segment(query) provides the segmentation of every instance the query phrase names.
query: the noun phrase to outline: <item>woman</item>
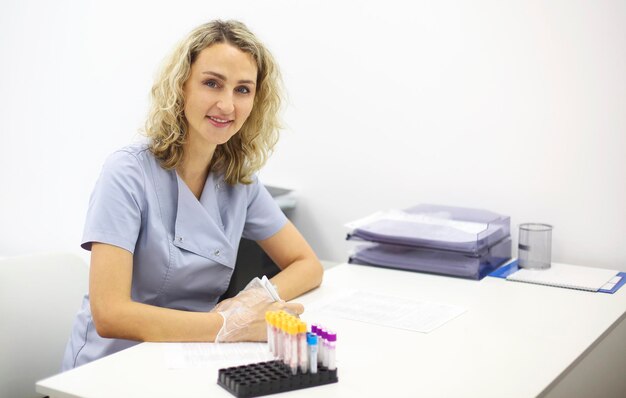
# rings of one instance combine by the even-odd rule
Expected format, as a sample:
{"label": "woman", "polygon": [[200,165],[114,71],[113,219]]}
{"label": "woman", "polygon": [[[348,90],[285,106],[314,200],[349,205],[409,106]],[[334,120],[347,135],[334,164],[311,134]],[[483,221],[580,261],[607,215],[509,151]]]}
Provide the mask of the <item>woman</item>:
{"label": "woman", "polygon": [[216,303],[229,286],[240,238],[254,239],[282,270],[271,281],[282,299],[289,300],[321,284],[323,269],[311,248],[284,215],[254,174],[265,162],[277,140],[280,102],[279,71],[270,53],[242,23],[214,21],[194,29],[178,46],[166,62],[152,89],[152,106],[146,125],[148,144],[128,147],[116,152],[106,161],[91,198],[81,247],[91,251],[90,287],[76,320],[63,360],[64,371],[144,341],[265,341],[264,313],[269,310],[286,309],[297,314],[304,310],[300,304],[274,301],[257,280],[233,298]]}

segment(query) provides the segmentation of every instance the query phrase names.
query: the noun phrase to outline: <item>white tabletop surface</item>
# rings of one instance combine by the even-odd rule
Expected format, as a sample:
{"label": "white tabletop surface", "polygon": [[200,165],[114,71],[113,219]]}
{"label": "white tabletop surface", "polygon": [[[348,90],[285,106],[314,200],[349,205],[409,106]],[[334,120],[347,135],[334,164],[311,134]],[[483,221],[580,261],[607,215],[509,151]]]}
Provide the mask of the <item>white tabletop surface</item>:
{"label": "white tabletop surface", "polygon": [[[335,329],[338,335],[337,351],[338,383],[290,392],[293,397],[346,397],[357,396],[380,397],[410,396],[435,397],[536,397],[557,380],[626,315],[626,288],[614,294],[595,293],[507,281],[490,277],[477,281],[355,265],[343,264],[326,271],[322,286],[297,300],[306,306],[341,294],[347,289],[355,289],[392,296],[459,306],[467,309],[465,313],[429,333],[413,332],[327,316],[316,310],[305,311],[302,318],[309,323],[321,323]],[[144,343],[62,374],[37,382],[37,392],[56,397],[226,397],[232,396],[216,384],[217,368],[168,369],[164,354],[164,343]]]}

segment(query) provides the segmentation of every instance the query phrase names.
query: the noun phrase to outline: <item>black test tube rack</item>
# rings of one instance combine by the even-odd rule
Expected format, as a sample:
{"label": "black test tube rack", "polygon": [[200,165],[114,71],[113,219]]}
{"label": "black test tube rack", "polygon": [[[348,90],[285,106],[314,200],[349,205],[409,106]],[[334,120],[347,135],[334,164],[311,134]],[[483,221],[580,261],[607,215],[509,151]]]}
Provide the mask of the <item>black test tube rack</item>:
{"label": "black test tube rack", "polygon": [[292,374],[290,369],[281,360],[264,362],[221,369],[218,372],[218,384],[238,398],[249,398],[306,388],[338,382],[337,369],[331,370],[319,365],[317,374],[297,372],[296,376]]}

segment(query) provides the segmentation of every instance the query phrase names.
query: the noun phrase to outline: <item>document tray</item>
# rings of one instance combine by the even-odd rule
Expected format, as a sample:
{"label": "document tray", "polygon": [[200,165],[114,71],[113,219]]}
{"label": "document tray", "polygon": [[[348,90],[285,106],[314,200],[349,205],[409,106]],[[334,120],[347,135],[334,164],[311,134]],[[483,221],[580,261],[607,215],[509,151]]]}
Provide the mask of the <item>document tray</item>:
{"label": "document tray", "polygon": [[376,213],[364,219],[351,223],[354,229],[347,235],[347,240],[360,240],[381,243],[461,252],[471,254],[476,254],[500,241],[510,235],[510,218],[485,210],[426,204],[422,204],[405,210],[394,210]]}
{"label": "document tray", "polygon": [[349,258],[350,263],[370,265],[404,270],[424,272],[455,276],[477,280],[481,279],[511,258],[511,240],[509,236],[494,245],[475,254],[469,254],[452,251],[438,250],[386,244],[368,244],[357,247],[355,251]]}

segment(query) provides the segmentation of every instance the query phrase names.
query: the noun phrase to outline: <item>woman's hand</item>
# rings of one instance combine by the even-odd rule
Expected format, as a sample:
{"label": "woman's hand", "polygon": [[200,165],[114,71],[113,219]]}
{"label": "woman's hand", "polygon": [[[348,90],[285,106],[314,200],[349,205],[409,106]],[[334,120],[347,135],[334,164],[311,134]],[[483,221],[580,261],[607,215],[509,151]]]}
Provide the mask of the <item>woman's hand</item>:
{"label": "woman's hand", "polygon": [[254,278],[237,296],[219,302],[211,312],[218,312],[224,319],[224,323],[215,340],[217,342],[258,341],[267,341],[267,333],[265,315],[266,311],[275,311],[284,310],[293,314],[298,315],[302,313],[304,309],[302,305],[298,303],[286,303],[282,301],[275,301],[262,284],[258,278]]}

